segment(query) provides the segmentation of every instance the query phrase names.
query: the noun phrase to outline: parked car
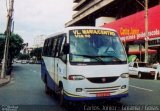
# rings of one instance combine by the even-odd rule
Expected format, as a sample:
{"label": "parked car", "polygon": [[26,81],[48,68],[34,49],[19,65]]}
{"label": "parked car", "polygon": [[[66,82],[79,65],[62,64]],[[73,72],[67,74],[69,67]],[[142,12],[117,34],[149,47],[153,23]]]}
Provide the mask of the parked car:
{"label": "parked car", "polygon": [[148,63],[140,62],[131,62],[129,65],[129,75],[135,75],[139,78],[148,77],[146,76],[154,77],[157,71],[156,70],[156,69],[149,67],[149,64]]}
{"label": "parked car", "polygon": [[15,60],[16,63],[21,63],[21,60]]}
{"label": "parked car", "polygon": [[28,62],[28,60],[21,60],[21,64],[27,64]]}
{"label": "parked car", "polygon": [[30,59],[29,62],[29,64],[34,64],[36,62],[34,60]]}

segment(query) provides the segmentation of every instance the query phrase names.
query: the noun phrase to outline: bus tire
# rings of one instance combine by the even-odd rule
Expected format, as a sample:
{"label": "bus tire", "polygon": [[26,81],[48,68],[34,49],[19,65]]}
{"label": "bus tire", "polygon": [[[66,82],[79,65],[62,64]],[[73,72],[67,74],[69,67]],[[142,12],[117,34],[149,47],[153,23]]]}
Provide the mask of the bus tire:
{"label": "bus tire", "polygon": [[116,101],[119,102],[121,101],[121,98],[117,98]]}
{"label": "bus tire", "polygon": [[45,92],[47,95],[51,95],[52,91],[48,86],[47,83],[47,76],[45,74]]}
{"label": "bus tire", "polygon": [[115,102],[120,102],[121,101],[121,97],[117,97],[119,98],[113,98],[111,101],[113,100]]}
{"label": "bus tire", "polygon": [[46,83],[45,85],[45,92],[48,96],[50,94],[50,90],[48,86],[47,85]]}
{"label": "bus tire", "polygon": [[60,86],[59,89],[59,95],[58,99],[59,105],[63,107],[65,105],[64,92],[63,86]]}

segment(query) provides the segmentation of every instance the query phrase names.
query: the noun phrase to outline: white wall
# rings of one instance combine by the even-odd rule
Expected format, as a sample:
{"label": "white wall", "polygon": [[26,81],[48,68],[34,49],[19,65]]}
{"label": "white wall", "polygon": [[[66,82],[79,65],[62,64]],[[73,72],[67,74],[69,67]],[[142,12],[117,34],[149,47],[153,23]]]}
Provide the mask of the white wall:
{"label": "white wall", "polygon": [[95,25],[99,27],[100,26],[104,25],[106,23],[110,23],[116,20],[115,18],[111,17],[100,17],[96,19],[95,24]]}

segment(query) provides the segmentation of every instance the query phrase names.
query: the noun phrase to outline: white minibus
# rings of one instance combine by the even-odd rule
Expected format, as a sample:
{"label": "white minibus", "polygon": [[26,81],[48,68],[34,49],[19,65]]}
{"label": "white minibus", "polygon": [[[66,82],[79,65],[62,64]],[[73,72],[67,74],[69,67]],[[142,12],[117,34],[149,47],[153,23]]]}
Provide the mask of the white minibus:
{"label": "white minibus", "polygon": [[101,99],[105,99],[109,100],[112,99],[119,100],[124,97],[128,97],[128,92],[129,80],[127,58],[125,50],[123,45],[116,31],[112,29],[107,28],[95,27],[69,27],[58,33],[50,36],[45,40],[43,50],[42,57],[43,59],[41,69],[41,77],[45,84],[46,93],[53,92],[57,93],[60,101],[61,106],[66,100],[73,101],[81,101]]}

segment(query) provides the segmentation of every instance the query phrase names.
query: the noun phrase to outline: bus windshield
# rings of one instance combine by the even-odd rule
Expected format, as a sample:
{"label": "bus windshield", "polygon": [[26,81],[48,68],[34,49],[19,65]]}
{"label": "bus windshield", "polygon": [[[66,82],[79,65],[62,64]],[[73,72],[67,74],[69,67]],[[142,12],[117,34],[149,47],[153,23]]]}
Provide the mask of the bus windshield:
{"label": "bus windshield", "polygon": [[118,63],[126,63],[126,54],[118,36],[114,31],[107,30],[91,29],[75,29],[77,30],[72,30],[69,32],[70,42],[70,62],[79,62],[84,63],[82,62],[107,63],[113,62]]}

